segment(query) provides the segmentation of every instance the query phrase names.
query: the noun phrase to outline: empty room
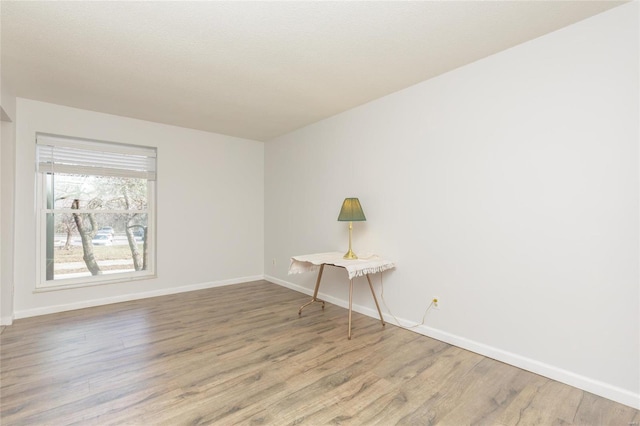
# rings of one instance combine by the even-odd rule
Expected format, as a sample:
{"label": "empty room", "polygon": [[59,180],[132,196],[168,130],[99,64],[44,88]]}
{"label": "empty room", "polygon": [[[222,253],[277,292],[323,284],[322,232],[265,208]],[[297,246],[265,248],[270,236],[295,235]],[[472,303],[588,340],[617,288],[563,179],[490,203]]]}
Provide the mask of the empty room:
{"label": "empty room", "polygon": [[5,425],[324,425],[640,425],[640,1],[143,1],[0,1],[0,424]]}

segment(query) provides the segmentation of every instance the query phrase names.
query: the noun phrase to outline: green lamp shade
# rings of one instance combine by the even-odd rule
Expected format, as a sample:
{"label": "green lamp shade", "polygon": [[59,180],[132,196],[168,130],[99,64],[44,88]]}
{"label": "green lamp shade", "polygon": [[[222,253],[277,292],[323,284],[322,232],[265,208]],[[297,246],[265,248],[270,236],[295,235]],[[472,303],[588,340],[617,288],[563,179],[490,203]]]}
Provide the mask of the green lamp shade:
{"label": "green lamp shade", "polygon": [[366,221],[366,219],[358,198],[346,198],[343,203],[338,219],[338,221]]}

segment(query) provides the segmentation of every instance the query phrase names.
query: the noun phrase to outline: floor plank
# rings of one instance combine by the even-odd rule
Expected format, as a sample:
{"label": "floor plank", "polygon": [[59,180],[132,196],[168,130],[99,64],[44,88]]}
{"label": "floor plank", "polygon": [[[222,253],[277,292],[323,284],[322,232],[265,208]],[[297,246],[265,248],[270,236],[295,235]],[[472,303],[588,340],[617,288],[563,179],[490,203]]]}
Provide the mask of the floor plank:
{"label": "floor plank", "polygon": [[640,425],[639,411],[554,381],[392,325],[381,327],[379,320],[353,313],[353,341],[346,340],[347,310],[328,304],[323,311],[319,305],[309,306],[299,318],[297,308],[308,300],[307,296],[265,281],[248,283],[19,320],[11,326],[0,329],[0,424],[5,425],[192,425],[201,424],[348,425],[466,425]]}

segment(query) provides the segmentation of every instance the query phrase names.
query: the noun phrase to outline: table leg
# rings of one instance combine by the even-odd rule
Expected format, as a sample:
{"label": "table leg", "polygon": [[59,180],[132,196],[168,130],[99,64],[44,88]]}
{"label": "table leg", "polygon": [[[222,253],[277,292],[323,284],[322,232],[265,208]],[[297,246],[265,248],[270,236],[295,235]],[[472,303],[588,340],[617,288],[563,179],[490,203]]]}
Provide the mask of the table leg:
{"label": "table leg", "polygon": [[368,281],[377,309],[383,326],[385,326],[385,322],[378,303],[372,284],[370,279],[369,274],[366,274],[366,277]]}
{"label": "table leg", "polygon": [[319,299],[317,299],[317,296],[319,289],[320,282],[322,277],[323,271],[325,265],[323,263],[320,267],[315,287],[313,296],[311,300],[303,305],[299,308],[299,315],[301,315],[303,308],[315,302],[319,302],[322,303],[322,309],[326,308],[325,307],[325,302]]}
{"label": "table leg", "polygon": [[351,340],[351,333],[352,313],[352,304],[353,284],[353,279],[350,279],[349,298],[349,303],[348,324],[348,339]]}

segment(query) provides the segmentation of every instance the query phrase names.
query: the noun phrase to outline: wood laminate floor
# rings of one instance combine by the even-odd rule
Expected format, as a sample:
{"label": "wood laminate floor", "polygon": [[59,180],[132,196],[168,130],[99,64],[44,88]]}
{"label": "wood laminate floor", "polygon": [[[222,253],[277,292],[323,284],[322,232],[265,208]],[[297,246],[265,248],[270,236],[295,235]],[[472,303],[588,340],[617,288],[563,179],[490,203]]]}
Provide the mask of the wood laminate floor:
{"label": "wood laminate floor", "polygon": [[353,340],[346,340],[347,311],[334,305],[307,307],[300,318],[297,309],[310,297],[265,281],[261,281],[19,320],[1,333],[0,418],[1,425],[193,425],[197,424],[296,425],[471,425],[639,425],[640,411],[392,325],[382,328],[378,320],[354,313]]}

